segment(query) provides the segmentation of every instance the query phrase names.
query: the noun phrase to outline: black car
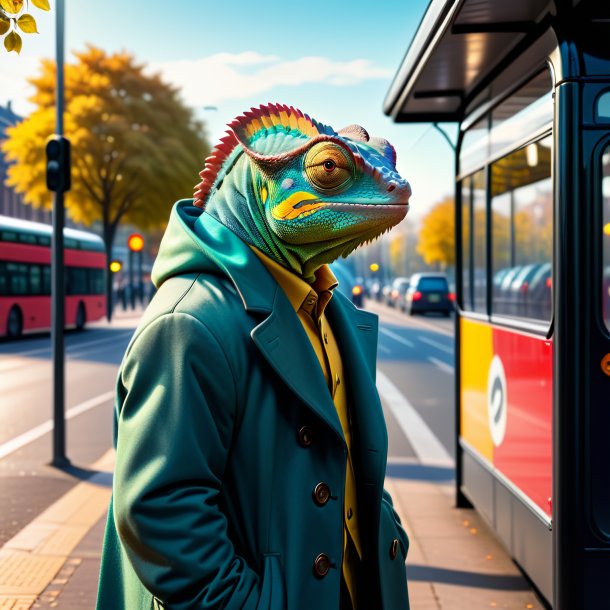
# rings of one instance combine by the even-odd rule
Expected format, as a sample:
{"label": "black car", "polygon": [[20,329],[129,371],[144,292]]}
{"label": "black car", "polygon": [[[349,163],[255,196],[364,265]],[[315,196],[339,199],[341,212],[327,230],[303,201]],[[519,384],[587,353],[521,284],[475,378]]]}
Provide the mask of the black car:
{"label": "black car", "polygon": [[413,315],[417,313],[434,312],[439,312],[447,316],[449,316],[454,307],[452,296],[450,292],[447,277],[444,273],[436,273],[428,272],[426,273],[417,273],[411,276],[410,284],[405,296],[405,310],[407,314]]}

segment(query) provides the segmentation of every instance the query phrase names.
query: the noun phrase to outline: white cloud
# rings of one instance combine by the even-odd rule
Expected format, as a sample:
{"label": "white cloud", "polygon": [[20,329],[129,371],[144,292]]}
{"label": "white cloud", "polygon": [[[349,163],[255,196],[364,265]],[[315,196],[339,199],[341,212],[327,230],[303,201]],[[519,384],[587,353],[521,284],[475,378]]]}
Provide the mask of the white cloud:
{"label": "white cloud", "polygon": [[258,95],[278,86],[295,86],[313,83],[325,83],[335,86],[354,85],[370,79],[390,78],[393,74],[392,70],[374,65],[372,61],[364,59],[357,59],[349,61],[335,61],[326,57],[314,56],[303,57],[292,61],[285,61],[274,55],[264,55],[250,50],[239,54],[221,53],[212,55],[196,60],[182,60],[151,64],[151,69],[160,72],[165,80],[181,88],[183,97],[186,103],[194,107],[219,104],[227,100],[243,99]]}

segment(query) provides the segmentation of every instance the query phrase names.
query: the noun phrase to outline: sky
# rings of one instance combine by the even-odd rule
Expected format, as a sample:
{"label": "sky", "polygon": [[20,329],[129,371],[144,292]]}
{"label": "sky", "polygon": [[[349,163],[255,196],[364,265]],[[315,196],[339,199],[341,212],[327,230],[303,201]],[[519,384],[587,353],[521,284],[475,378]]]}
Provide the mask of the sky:
{"label": "sky", "polygon": [[[361,124],[370,134],[388,139],[396,147],[399,173],[411,183],[413,193],[407,222],[417,225],[433,205],[453,193],[453,150],[430,124],[398,125],[383,114],[382,103],[427,7],[429,0],[387,0],[382,3],[309,0],[306,4],[272,0],[261,2],[238,0],[215,1],[192,0],[170,3],[159,0],[120,2],[116,0],[66,0],[66,61],[71,61],[71,52],[92,44],[109,52],[125,50],[181,90],[183,99],[206,124],[211,145],[217,142],[231,119],[251,107],[272,101],[292,105],[336,130],[353,123]],[[41,57],[55,57],[55,0],[51,0],[51,15],[32,8],[40,34],[25,35],[22,54],[0,52],[0,105],[12,101],[14,111],[26,116],[33,108],[27,99],[31,92],[26,77],[36,74]],[[455,141],[455,125],[446,126]]]}

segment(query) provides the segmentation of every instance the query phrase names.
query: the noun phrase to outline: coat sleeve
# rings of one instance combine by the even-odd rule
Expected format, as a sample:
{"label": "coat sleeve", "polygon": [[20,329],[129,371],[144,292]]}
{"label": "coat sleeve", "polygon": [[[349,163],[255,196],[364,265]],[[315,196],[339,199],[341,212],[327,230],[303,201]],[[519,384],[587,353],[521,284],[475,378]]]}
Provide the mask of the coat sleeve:
{"label": "coat sleeve", "polygon": [[233,375],[221,345],[203,323],[187,314],[171,313],[156,319],[137,336],[126,355],[118,381],[119,412],[114,490],[115,522],[122,543],[138,577],[150,592],[169,610],[201,610],[221,607],[229,610],[256,609],[259,594],[258,576],[236,553],[228,534],[226,517],[219,508],[219,496],[235,423],[236,393]]}

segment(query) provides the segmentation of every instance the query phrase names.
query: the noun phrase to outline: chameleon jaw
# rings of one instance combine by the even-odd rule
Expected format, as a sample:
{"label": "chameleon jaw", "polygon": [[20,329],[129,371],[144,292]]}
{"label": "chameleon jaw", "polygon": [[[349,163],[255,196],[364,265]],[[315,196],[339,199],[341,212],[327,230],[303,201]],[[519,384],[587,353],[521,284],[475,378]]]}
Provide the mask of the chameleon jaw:
{"label": "chameleon jaw", "polygon": [[366,214],[374,208],[378,211],[396,211],[400,208],[406,208],[405,215],[409,208],[409,203],[387,203],[382,201],[366,203],[332,202],[323,201],[316,199],[299,201],[295,204],[290,206],[284,205],[288,200],[281,203],[271,211],[273,218],[279,221],[290,221],[300,218],[304,218],[324,209],[347,213],[362,212]]}

